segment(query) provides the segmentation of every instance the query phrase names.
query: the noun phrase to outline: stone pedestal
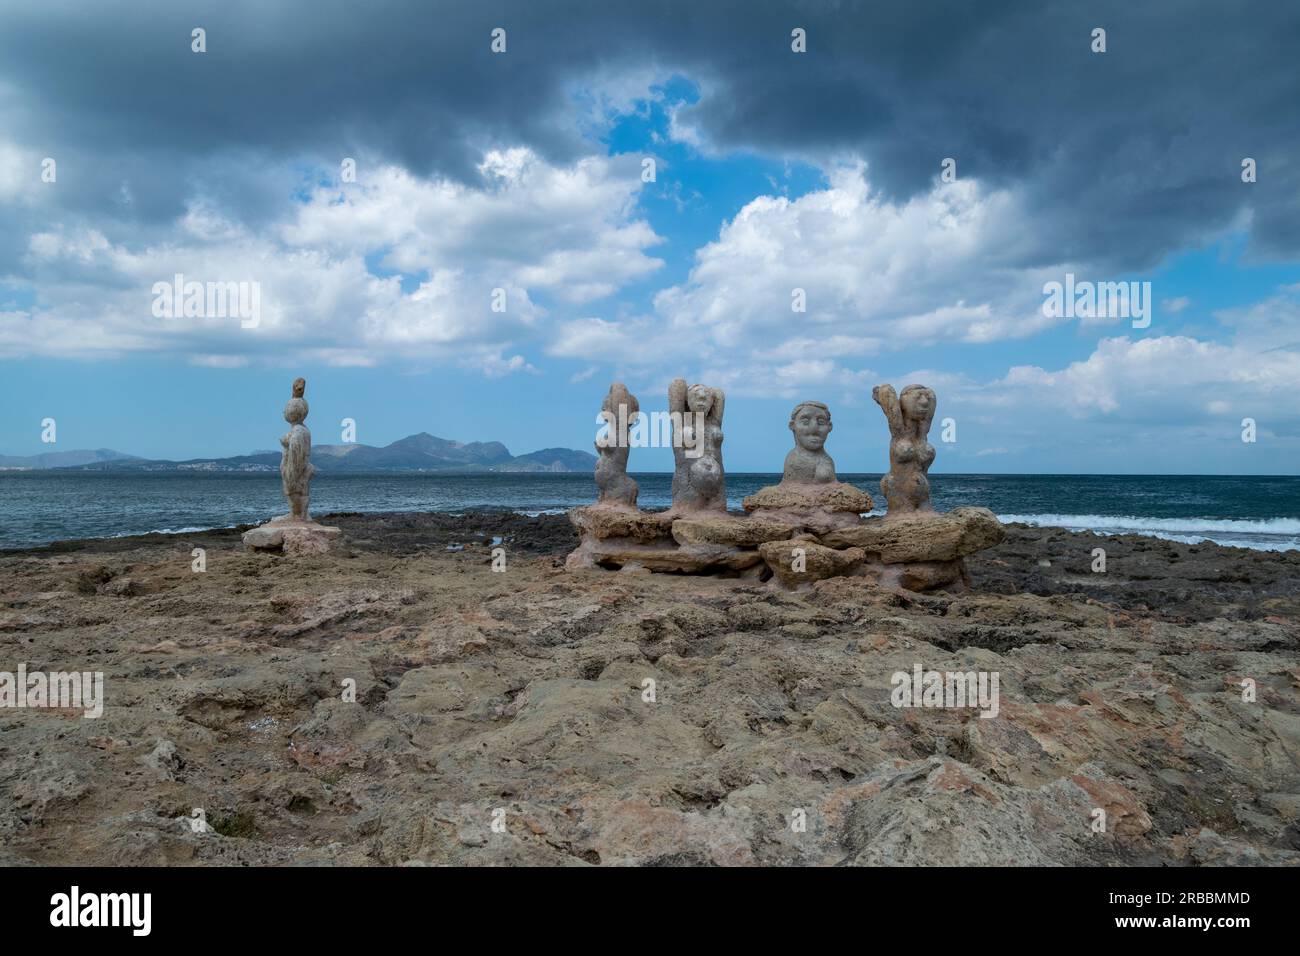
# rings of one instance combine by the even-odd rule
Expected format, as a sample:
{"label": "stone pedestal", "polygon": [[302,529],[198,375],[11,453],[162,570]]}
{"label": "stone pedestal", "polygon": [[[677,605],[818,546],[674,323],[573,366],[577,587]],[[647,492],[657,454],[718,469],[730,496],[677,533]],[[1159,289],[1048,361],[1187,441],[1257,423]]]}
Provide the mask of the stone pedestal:
{"label": "stone pedestal", "polygon": [[788,524],[804,531],[819,535],[830,533],[834,530],[855,527],[861,522],[861,515],[872,510],[874,504],[870,494],[852,485],[836,481],[816,484],[783,481],[775,485],[763,488],[743,500],[743,506],[752,518]]}
{"label": "stone pedestal", "polygon": [[314,521],[304,521],[287,516],[274,519],[244,533],[241,540],[249,551],[279,553],[287,555],[310,554],[323,554],[335,547],[343,539],[340,528],[324,526]]}

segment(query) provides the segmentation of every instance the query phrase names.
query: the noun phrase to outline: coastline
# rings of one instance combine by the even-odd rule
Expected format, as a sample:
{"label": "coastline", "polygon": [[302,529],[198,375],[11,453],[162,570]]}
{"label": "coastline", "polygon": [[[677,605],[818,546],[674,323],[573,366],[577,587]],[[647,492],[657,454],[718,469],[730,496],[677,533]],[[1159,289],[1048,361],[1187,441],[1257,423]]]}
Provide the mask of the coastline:
{"label": "coastline", "polygon": [[[963,506],[987,507],[1003,521],[1118,535],[1134,534],[1189,543],[1199,540],[1261,550],[1300,549],[1300,478],[1283,476],[1194,477],[987,475],[938,475],[933,488],[935,509],[947,512]],[[185,533],[262,521],[284,510],[279,477],[244,475],[44,475],[0,479],[8,508],[0,523],[0,551],[62,541],[126,535]],[[318,476],[313,489],[313,511],[373,514],[434,512],[471,514],[505,509],[522,514],[560,514],[593,501],[592,477],[580,474],[520,475],[377,474]],[[641,507],[653,511],[671,503],[671,474],[637,473]],[[776,475],[739,473],[728,476],[729,505],[738,510],[744,497],[777,480]],[[858,488],[878,489],[879,475],[849,473],[845,477]],[[877,496],[876,515],[884,512],[884,501]]]}
{"label": "coastline", "polygon": [[[1300,555],[1011,525],[1005,543],[970,558],[971,592],[921,595],[834,578],[793,594],[750,581],[561,569],[578,538],[564,516],[333,513],[319,516],[348,537],[339,553],[290,561],[242,551],[238,529],[70,542],[0,553],[0,640],[6,664],[103,671],[107,704],[100,719],[0,707],[6,747],[0,754],[0,864],[625,864],[1300,864]],[[1000,674],[1000,713],[987,721],[969,711],[892,706],[890,676],[919,666]],[[505,573],[490,571],[495,538],[509,556]],[[201,807],[214,831],[194,833],[187,818]],[[790,830],[791,807],[806,811],[807,832]],[[1107,572],[1090,572],[1095,547],[1107,549]],[[343,680],[356,681],[356,703],[339,699]],[[205,550],[206,572],[191,571],[192,549]],[[1242,701],[1242,678],[1256,681],[1257,700]],[[1091,830],[1097,808],[1110,822],[1105,834]],[[504,810],[505,833],[490,829],[496,809]]]}

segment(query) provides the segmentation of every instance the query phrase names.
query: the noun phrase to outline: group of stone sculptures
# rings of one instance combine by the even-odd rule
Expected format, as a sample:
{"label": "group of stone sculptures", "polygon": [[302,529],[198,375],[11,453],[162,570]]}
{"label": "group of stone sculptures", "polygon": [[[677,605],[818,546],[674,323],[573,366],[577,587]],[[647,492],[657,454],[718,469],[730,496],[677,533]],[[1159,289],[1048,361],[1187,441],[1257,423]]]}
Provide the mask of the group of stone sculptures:
{"label": "group of stone sculptures", "polygon": [[[876,387],[872,396],[886,416],[890,431],[889,471],[880,481],[889,512],[883,517],[863,517],[875,504],[867,492],[837,479],[834,462],[824,447],[832,429],[831,412],[824,403],[808,401],[795,405],[788,424],[796,445],[786,457],[781,481],[743,499],[744,516],[728,514],[721,451],[723,390],[676,379],[669,387],[669,407],[673,424],[675,464],[671,508],[661,513],[637,509],[637,484],[626,472],[630,448],[626,442],[597,441],[597,505],[573,509],[569,516],[582,541],[566,562],[570,569],[597,567],[772,577],[787,587],[800,587],[826,577],[852,575],[915,590],[934,590],[967,581],[963,557],[1001,542],[1005,531],[992,513],[984,508],[960,508],[943,515],[932,511],[927,473],[936,453],[927,438],[937,402],[932,389],[910,384],[899,396],[889,384]],[[613,384],[601,410],[608,421],[637,414],[640,405],[622,383]]]}
{"label": "group of stone sculptures", "polygon": [[[889,510],[884,517],[862,517],[874,508],[869,493],[837,479],[834,462],[824,447],[833,427],[829,407],[811,400],[795,405],[788,423],[795,445],[786,457],[781,481],[743,499],[745,516],[728,514],[722,451],[723,390],[678,379],[669,386],[668,399],[675,462],[670,509],[648,513],[637,508],[638,485],[627,472],[631,444],[627,439],[627,423],[639,415],[639,402],[622,383],[613,383],[602,404],[602,417],[610,427],[604,439],[596,441],[598,503],[569,512],[582,541],[566,562],[570,569],[593,567],[774,577],[782,586],[799,587],[827,577],[852,575],[916,590],[944,588],[966,579],[963,557],[1001,541],[1005,533],[994,515],[984,508],[960,508],[943,515],[932,510],[927,472],[936,455],[927,437],[937,404],[932,389],[910,384],[899,396],[889,384],[875,387],[873,397],[885,414],[890,430],[889,471],[880,482]],[[291,429],[282,439],[281,477],[290,512],[244,533],[243,542],[253,551],[324,553],[340,538],[340,529],[322,526],[310,518],[311,445],[304,379],[296,379],[283,414]]]}

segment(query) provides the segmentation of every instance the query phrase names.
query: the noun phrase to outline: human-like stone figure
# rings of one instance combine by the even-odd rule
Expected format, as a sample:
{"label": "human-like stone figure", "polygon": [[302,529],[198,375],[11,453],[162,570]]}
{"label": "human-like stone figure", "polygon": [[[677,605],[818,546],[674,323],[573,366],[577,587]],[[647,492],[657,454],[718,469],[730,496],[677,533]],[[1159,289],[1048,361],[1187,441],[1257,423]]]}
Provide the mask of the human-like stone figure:
{"label": "human-like stone figure", "polygon": [[935,457],[935,450],[927,438],[936,407],[936,395],[929,387],[913,384],[904,388],[899,396],[891,385],[876,385],[871,396],[883,410],[891,432],[890,455],[890,471],[881,479],[881,487],[887,502],[889,516],[932,511],[927,473]]}
{"label": "human-like stone figure", "polygon": [[828,406],[819,402],[807,401],[799,404],[792,410],[789,427],[795,438],[795,448],[788,453],[784,463],[782,483],[824,484],[836,482],[836,475],[834,461],[825,450],[825,442],[833,426]]}
{"label": "human-like stone figure", "polygon": [[688,386],[684,379],[678,378],[670,384],[668,396],[669,413],[677,413],[682,425],[680,433],[675,435],[673,443],[675,469],[672,486],[673,513],[699,511],[726,511],[725,475],[721,450],[723,441],[722,422],[725,400],[724,390],[699,384]]}
{"label": "human-like stone figure", "polygon": [[304,423],[308,413],[308,405],[304,398],[305,380],[300,377],[293,382],[291,398],[284,408],[284,418],[292,427],[280,440],[283,451],[280,467],[283,492],[289,503],[290,512],[244,532],[242,539],[245,547],[256,552],[275,552],[287,555],[324,554],[342,540],[341,529],[320,525],[309,516],[310,484],[316,468],[310,463],[311,435]]}
{"label": "human-like stone figure", "polygon": [[765,487],[744,498],[742,505],[752,517],[791,524],[801,531],[817,534],[858,524],[862,514],[872,510],[873,504],[870,495],[852,485],[838,481],[833,460],[824,448],[832,428],[831,415],[827,404],[806,400],[793,408],[788,425],[794,438],[795,446],[786,456],[781,482]]}
{"label": "human-like stone figure", "polygon": [[288,519],[305,522],[309,521],[310,482],[316,468],[310,463],[311,441],[310,431],[303,423],[308,413],[308,406],[304,398],[305,379],[299,377],[293,382],[292,395],[284,410],[284,418],[292,427],[280,440],[283,449],[280,470],[283,491],[290,504]]}
{"label": "human-like stone figure", "polygon": [[601,416],[608,425],[608,430],[595,443],[598,459],[595,469],[595,480],[598,490],[598,506],[635,509],[639,491],[637,483],[626,472],[630,451],[627,430],[639,413],[639,403],[622,382],[614,382],[602,403]]}

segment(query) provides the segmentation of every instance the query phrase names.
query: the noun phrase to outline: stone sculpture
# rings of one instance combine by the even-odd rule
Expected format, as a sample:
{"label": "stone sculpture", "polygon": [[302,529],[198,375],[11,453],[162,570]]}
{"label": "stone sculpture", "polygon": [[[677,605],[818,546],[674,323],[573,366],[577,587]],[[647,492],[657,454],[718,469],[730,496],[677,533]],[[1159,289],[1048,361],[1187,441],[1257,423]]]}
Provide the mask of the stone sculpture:
{"label": "stone sculpture", "polygon": [[602,403],[601,415],[609,429],[595,443],[598,459],[595,469],[595,480],[598,490],[598,506],[635,509],[638,495],[638,484],[626,473],[630,450],[627,429],[639,414],[639,403],[622,382],[614,382]]}
{"label": "stone sculpture", "polygon": [[832,428],[830,411],[824,403],[808,401],[799,404],[792,411],[789,426],[796,443],[795,448],[787,455],[784,464],[782,481],[821,484],[834,482],[836,478],[834,461],[825,450],[825,442]]}
{"label": "stone sculpture", "polygon": [[883,410],[889,425],[891,436],[889,455],[890,471],[881,479],[881,489],[885,496],[889,517],[918,512],[930,512],[930,490],[927,473],[935,457],[935,450],[927,438],[937,403],[934,391],[922,385],[913,384],[904,388],[899,396],[891,385],[876,385],[871,396]]}
{"label": "stone sculpture", "polygon": [[306,380],[300,377],[293,382],[291,398],[285,407],[283,414],[285,421],[291,425],[290,430],[279,440],[283,450],[280,468],[283,492],[291,507],[288,519],[305,522],[309,520],[310,483],[316,469],[310,462],[311,438],[309,429],[303,424],[309,409],[304,397]]}
{"label": "stone sculpture", "polygon": [[[936,452],[926,439],[936,404],[933,390],[916,385],[907,387],[900,398],[889,385],[878,387],[872,394],[889,418],[891,433],[891,471],[881,483],[889,504],[888,516],[863,517],[874,508],[870,494],[839,480],[825,445],[833,425],[827,405],[810,401],[796,405],[788,423],[796,444],[786,457],[781,481],[744,498],[745,517],[726,513],[721,454],[722,391],[675,380],[669,388],[670,409],[683,414],[681,441],[674,441],[677,464],[673,485],[673,507],[665,512],[643,512],[631,505],[607,506],[606,479],[597,474],[602,500],[594,507],[573,509],[569,515],[582,540],[565,565],[570,569],[595,568],[708,574],[769,579],[783,588],[805,589],[826,578],[853,578],[866,585],[930,591],[968,584],[964,557],[1000,543],[1006,532],[994,514],[984,508],[961,508],[939,515],[930,508],[927,472]],[[701,448],[698,456],[685,454],[693,447]]]}
{"label": "stone sculpture", "polygon": [[831,414],[826,404],[805,400],[794,407],[788,424],[796,445],[785,458],[782,480],[776,485],[766,487],[743,499],[744,509],[757,517],[787,522],[808,532],[819,533],[857,523],[861,514],[872,510],[873,502],[869,494],[853,486],[837,480],[834,461],[824,448],[832,427]]}
{"label": "stone sculpture", "polygon": [[309,514],[310,484],[316,468],[310,463],[311,435],[304,422],[309,410],[305,397],[305,379],[299,377],[293,382],[291,396],[282,414],[291,429],[279,440],[283,450],[280,468],[282,489],[290,508],[289,512],[245,533],[243,537],[244,546],[257,551],[282,551],[286,553],[319,553],[327,551],[340,534],[339,529],[323,526],[311,520]]}
{"label": "stone sculpture", "polygon": [[680,421],[680,432],[674,434],[673,444],[675,468],[672,486],[672,510],[676,513],[700,511],[726,511],[725,474],[722,461],[721,446],[723,441],[722,422],[725,400],[724,391],[696,383],[688,388],[684,379],[678,378],[669,385],[668,408],[675,426]]}

